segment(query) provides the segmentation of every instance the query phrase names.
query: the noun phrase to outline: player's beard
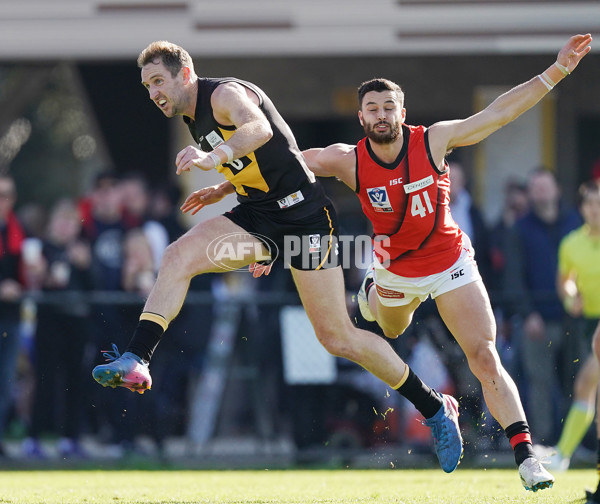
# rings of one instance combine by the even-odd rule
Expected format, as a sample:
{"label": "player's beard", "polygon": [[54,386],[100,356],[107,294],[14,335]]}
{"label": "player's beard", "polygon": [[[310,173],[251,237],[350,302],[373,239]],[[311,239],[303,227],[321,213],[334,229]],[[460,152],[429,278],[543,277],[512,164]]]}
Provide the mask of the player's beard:
{"label": "player's beard", "polygon": [[[398,122],[393,123],[393,124],[386,121],[381,121],[371,125],[372,124],[365,123],[363,127],[366,135],[369,139],[376,143],[381,144],[390,144],[394,142],[399,138],[400,134],[400,123]],[[388,131],[384,133],[380,133],[374,130],[378,124],[386,124],[390,127]]]}

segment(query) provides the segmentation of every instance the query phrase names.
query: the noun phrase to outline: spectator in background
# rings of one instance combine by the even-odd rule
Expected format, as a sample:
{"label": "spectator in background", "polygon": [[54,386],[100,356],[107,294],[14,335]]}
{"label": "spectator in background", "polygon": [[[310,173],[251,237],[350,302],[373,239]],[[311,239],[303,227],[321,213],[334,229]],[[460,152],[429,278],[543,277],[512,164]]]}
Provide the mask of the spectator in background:
{"label": "spectator in background", "polygon": [[145,297],[148,295],[155,281],[155,273],[157,266],[154,260],[153,251],[147,236],[141,228],[135,228],[128,231],[125,236],[123,246],[123,250],[122,285],[124,290],[128,292],[133,292]]}
{"label": "spectator in background", "polygon": [[2,442],[9,412],[11,408],[16,367],[19,346],[20,298],[24,288],[24,281],[21,272],[22,248],[25,237],[25,233],[13,210],[17,196],[14,180],[9,175],[0,173],[0,457],[5,456],[5,452]]}
{"label": "spectator in background", "polygon": [[498,220],[492,228],[490,235],[491,259],[492,274],[491,287],[497,290],[501,290],[502,286],[502,280],[506,264],[506,260],[505,243],[507,234],[517,220],[526,214],[529,209],[529,204],[526,184],[516,179],[512,178],[506,182],[504,189],[504,199],[501,214]]}
{"label": "spectator in background", "polygon": [[535,447],[540,454],[548,456],[551,466],[557,470],[566,470],[570,463],[570,458],[590,427],[594,419],[596,398],[600,376],[600,364],[591,351],[591,341],[600,316],[600,181],[590,181],[581,185],[579,189],[580,211],[585,223],[581,227],[570,233],[561,241],[559,252],[559,270],[557,280],[557,287],[559,296],[567,313],[574,317],[583,317],[583,331],[579,334],[570,335],[570,346],[581,348],[580,352],[583,358],[577,361],[583,364],[578,368],[574,386],[573,400],[557,445],[553,447]]}
{"label": "spectator in background", "polygon": [[459,227],[470,239],[475,252],[475,258],[479,271],[486,286],[488,286],[491,279],[490,238],[488,227],[483,218],[481,211],[473,201],[470,193],[467,187],[468,183],[467,176],[461,164],[455,161],[449,162],[450,190],[450,208],[452,217]]}
{"label": "spectator in background", "polygon": [[80,293],[91,289],[91,253],[89,243],[80,238],[81,220],[77,207],[73,201],[67,199],[57,202],[51,212],[42,250],[45,274],[41,286],[44,291],[50,293],[65,293],[59,301],[38,304],[34,354],[35,384],[32,419],[29,428],[29,437],[23,442],[23,450],[26,456],[37,457],[45,456],[38,441],[41,434],[49,431],[60,435],[58,449],[61,457],[83,456],[84,452],[79,445],[82,421],[82,407],[85,397],[85,347],[89,343],[90,331],[89,321],[90,305],[81,297]]}
{"label": "spectator in background", "polygon": [[92,192],[80,206],[83,225],[83,235],[92,245],[92,269],[95,290],[119,290],[121,286],[121,269],[122,257],[121,244],[126,228],[122,215],[122,199],[118,184],[118,178],[114,172],[106,171],[97,175]]}
{"label": "spectator in background", "polygon": [[500,216],[492,228],[490,235],[490,250],[491,268],[490,294],[497,325],[497,345],[502,360],[507,370],[513,377],[518,378],[518,356],[519,352],[518,339],[513,338],[514,326],[511,300],[504,295],[503,286],[503,281],[506,265],[506,240],[507,234],[517,220],[527,213],[529,206],[526,183],[510,177],[504,186],[504,200]]}
{"label": "spectator in background", "polygon": [[[504,276],[504,285],[507,298],[511,300],[513,309],[522,319],[522,337],[519,354],[526,384],[526,409],[533,431],[537,433],[538,442],[552,443],[557,433],[559,410],[566,396],[570,391],[573,380],[563,374],[570,355],[566,344],[563,324],[565,313],[556,291],[556,280],[558,260],[558,251],[560,240],[581,223],[577,212],[563,209],[560,202],[560,190],[554,174],[539,167],[530,174],[527,185],[530,210],[514,224],[507,236],[506,251],[506,272]],[[561,373],[557,380],[557,367]]]}
{"label": "spectator in background", "polygon": [[[118,177],[114,172],[106,171],[98,174],[91,192],[87,199],[87,205],[80,205],[84,215],[83,230],[84,237],[91,243],[92,257],[91,268],[93,289],[109,294],[123,292],[122,285],[123,245],[127,227],[122,216],[123,210],[123,199]],[[111,399],[103,390],[95,390],[94,404],[92,420],[109,427],[104,433],[106,441],[129,448],[133,443],[133,412],[135,408],[130,399],[123,394],[119,394]],[[118,337],[122,332],[126,309],[109,297],[104,301],[93,306],[91,321],[93,333],[92,339],[97,350],[93,353],[98,356],[100,352],[107,349],[102,342],[105,334],[115,335],[116,344],[123,343]]]}
{"label": "spectator in background", "polygon": [[150,216],[150,211],[151,195],[146,178],[142,175],[137,173],[130,173],[120,179],[119,186],[121,191],[121,195],[123,208],[123,218],[127,229],[140,228],[143,232],[149,245],[153,257],[154,269],[157,272],[165,249],[169,243],[169,237],[165,227]]}
{"label": "spectator in background", "polygon": [[187,231],[187,227],[182,223],[181,216],[181,212],[179,208],[182,194],[180,189],[177,185],[170,183],[156,187],[153,193],[152,202],[150,206],[150,217],[163,225],[168,233],[169,243],[172,243]]}

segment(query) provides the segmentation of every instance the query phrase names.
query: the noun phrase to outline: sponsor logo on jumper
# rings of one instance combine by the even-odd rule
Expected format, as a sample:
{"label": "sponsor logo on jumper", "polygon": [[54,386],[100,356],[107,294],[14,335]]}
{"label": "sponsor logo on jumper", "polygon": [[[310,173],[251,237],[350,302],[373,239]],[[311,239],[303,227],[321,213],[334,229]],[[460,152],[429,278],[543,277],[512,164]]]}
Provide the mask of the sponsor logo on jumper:
{"label": "sponsor logo on jumper", "polygon": [[304,197],[301,191],[297,191],[277,201],[281,209],[288,208],[304,200]]}
{"label": "sponsor logo on jumper", "polygon": [[419,190],[429,186],[434,183],[433,177],[432,175],[414,182],[404,185],[404,190],[406,194],[408,194]]}
{"label": "sponsor logo on jumper", "polygon": [[367,188],[367,193],[370,202],[376,212],[392,212],[393,209],[389,200],[387,191],[385,186],[379,186],[381,187]]}
{"label": "sponsor logo on jumper", "polygon": [[220,144],[224,143],[224,140],[218,133],[213,130],[205,136],[206,140],[213,149],[213,150],[217,148]]}

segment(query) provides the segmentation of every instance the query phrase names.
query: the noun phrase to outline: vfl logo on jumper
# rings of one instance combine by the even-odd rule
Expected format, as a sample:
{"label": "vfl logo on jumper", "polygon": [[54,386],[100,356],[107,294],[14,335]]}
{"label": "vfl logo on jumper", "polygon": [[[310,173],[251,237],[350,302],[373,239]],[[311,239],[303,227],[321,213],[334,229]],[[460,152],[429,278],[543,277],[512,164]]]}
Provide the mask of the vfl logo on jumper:
{"label": "vfl logo on jumper", "polygon": [[221,270],[232,271],[238,270],[243,271],[249,271],[248,267],[243,264],[249,262],[275,261],[279,253],[278,249],[274,242],[268,237],[261,235],[254,235],[263,243],[259,243],[254,240],[246,233],[229,233],[216,238],[210,242],[207,248],[207,255],[212,264],[216,266]]}
{"label": "vfl logo on jumper", "polygon": [[[216,149],[220,145],[224,143],[224,139],[217,132],[213,130],[204,137],[200,137],[200,144],[202,147],[202,143],[208,144],[203,150],[207,151]],[[229,168],[236,173],[240,171],[251,163],[251,159],[244,155],[241,159],[235,159],[227,163],[223,163],[223,166]],[[210,149],[207,147],[210,146]]]}
{"label": "vfl logo on jumper", "polygon": [[301,191],[297,191],[277,201],[281,209],[288,208],[304,200],[303,195]]}
{"label": "vfl logo on jumper", "polygon": [[393,209],[389,201],[388,194],[385,186],[380,186],[382,187],[367,188],[367,193],[370,202],[376,212],[392,212]]}
{"label": "vfl logo on jumper", "polygon": [[309,253],[319,253],[321,249],[321,236],[318,234],[312,234],[310,235],[309,236]]}

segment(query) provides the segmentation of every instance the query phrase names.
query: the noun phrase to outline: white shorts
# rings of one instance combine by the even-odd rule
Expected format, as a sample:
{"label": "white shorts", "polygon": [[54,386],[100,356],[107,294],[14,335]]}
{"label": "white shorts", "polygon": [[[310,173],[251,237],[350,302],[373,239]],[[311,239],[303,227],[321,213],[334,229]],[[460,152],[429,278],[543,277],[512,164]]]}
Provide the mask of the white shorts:
{"label": "white shorts", "polygon": [[418,297],[422,303],[430,296],[434,299],[440,295],[481,279],[474,256],[474,251],[466,239],[458,260],[451,267],[440,273],[422,277],[405,277],[399,276],[387,270],[375,259],[374,264],[374,279],[379,302],[386,307],[403,306],[408,304]]}

